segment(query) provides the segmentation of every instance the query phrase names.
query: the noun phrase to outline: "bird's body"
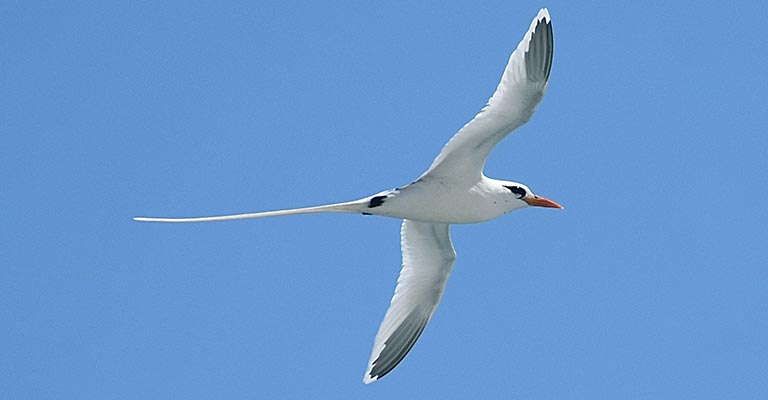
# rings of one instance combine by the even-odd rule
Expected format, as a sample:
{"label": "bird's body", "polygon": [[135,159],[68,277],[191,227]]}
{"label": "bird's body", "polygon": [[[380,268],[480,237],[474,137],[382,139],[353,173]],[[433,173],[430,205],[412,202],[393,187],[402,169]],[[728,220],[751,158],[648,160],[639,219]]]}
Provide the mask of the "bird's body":
{"label": "bird's body", "polygon": [[[451,180],[428,176],[420,179],[400,188],[382,192],[361,200],[365,213],[401,219],[406,219],[423,222],[455,224],[477,223],[487,221],[526,205],[509,197],[509,189],[504,189],[504,182],[484,177],[473,184],[463,185],[452,184]],[[519,186],[520,184],[506,182]]]}
{"label": "bird's body", "polygon": [[449,236],[449,225],[482,222],[526,206],[561,208],[557,203],[536,195],[526,186],[519,183],[488,178],[483,173],[483,165],[494,146],[513,130],[529,120],[545,93],[551,69],[554,47],[550,17],[546,9],[542,9],[511,56],[497,88],[487,105],[448,142],[426,172],[409,184],[352,201],[312,207],[211,217],[177,218],[136,217],[137,221],[156,222],[204,222],[324,212],[357,213],[402,219],[401,242],[403,261],[395,292],[375,339],[364,382],[369,384],[387,374],[405,357],[423,331],[438,305],[455,260],[455,253]]}

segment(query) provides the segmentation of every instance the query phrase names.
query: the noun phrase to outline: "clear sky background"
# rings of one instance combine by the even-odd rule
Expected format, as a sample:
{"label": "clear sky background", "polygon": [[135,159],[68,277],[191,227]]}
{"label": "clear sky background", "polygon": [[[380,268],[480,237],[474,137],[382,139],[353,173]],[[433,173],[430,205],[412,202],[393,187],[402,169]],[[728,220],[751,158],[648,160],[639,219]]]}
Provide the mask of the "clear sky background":
{"label": "clear sky background", "polygon": [[[0,334],[0,399],[416,398],[625,399],[768,399],[768,88],[768,7],[765,2],[482,2],[358,2],[310,5],[305,2],[111,2],[82,3],[9,1],[0,4]],[[484,224],[456,226],[451,229],[458,259],[440,308],[410,355],[386,379],[368,386],[361,384],[373,339],[393,292],[400,265],[399,220],[355,215],[312,215],[208,224],[170,225],[133,223],[135,215],[189,216],[258,211],[354,199],[410,182],[426,169],[445,142],[482,107],[496,85],[508,57],[541,6],[550,7],[556,48],[550,88],[532,121],[496,147],[485,170],[489,176],[519,181],[565,206],[565,210],[525,209]]]}

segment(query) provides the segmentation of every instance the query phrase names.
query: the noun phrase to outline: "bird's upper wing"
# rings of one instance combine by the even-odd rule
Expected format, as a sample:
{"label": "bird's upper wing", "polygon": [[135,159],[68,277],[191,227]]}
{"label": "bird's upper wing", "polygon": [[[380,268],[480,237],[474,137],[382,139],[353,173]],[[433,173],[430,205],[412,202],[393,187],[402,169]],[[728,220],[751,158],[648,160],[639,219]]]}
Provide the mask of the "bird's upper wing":
{"label": "bird's upper wing", "polygon": [[410,350],[431,318],[441,298],[455,259],[455,253],[450,238],[448,224],[427,223],[404,220],[401,229],[401,243],[403,262],[394,295],[376,336],[372,352],[364,379],[365,384],[379,379],[395,368]]}
{"label": "bird's upper wing", "polygon": [[485,107],[448,142],[422,177],[431,176],[451,177],[453,179],[470,179],[474,181],[480,178],[486,160],[493,147],[509,133],[529,120],[544,95],[550,74],[554,49],[552,25],[548,11],[544,7],[532,22],[528,31],[511,55],[497,88]]}

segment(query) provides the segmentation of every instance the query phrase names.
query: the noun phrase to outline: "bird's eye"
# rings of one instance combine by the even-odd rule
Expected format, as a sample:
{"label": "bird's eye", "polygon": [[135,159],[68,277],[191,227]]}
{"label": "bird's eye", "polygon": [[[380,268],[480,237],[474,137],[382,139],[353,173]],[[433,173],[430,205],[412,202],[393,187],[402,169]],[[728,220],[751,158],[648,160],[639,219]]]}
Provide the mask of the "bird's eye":
{"label": "bird's eye", "polygon": [[517,196],[518,199],[521,199],[527,195],[526,190],[520,187],[516,186],[503,186],[508,189]]}

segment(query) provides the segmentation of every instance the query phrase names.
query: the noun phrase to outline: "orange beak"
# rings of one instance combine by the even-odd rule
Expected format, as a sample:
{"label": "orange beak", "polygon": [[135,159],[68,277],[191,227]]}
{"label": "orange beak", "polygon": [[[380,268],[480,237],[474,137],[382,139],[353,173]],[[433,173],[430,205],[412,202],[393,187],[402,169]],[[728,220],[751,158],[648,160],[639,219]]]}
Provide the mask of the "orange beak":
{"label": "orange beak", "polygon": [[563,207],[555,202],[546,198],[539,196],[534,195],[533,197],[527,198],[522,199],[531,206],[563,209]]}

